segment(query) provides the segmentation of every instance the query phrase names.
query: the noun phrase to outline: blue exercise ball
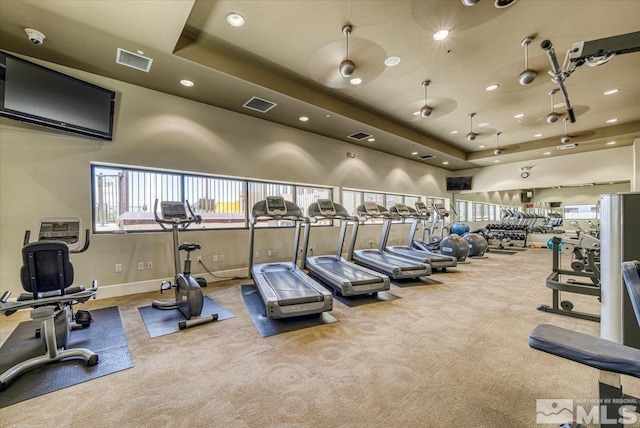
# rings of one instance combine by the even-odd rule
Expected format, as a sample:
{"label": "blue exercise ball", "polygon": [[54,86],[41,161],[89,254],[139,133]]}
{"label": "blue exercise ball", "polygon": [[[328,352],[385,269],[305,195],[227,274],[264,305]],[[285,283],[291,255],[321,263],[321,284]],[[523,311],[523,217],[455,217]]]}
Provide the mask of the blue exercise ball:
{"label": "blue exercise ball", "polygon": [[470,229],[469,225],[462,223],[455,223],[451,226],[450,231],[452,234],[456,234],[461,236],[470,231]]}

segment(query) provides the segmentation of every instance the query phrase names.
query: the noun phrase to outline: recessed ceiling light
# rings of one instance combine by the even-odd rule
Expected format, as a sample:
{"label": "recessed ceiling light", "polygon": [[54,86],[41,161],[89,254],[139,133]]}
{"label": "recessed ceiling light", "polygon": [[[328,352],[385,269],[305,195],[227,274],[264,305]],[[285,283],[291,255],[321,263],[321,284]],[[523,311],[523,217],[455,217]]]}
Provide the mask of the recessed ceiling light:
{"label": "recessed ceiling light", "polygon": [[362,79],[358,77],[355,77],[350,80],[350,84],[354,85],[358,85],[362,83]]}
{"label": "recessed ceiling light", "polygon": [[447,165],[450,163],[447,161],[442,162],[443,165]]}
{"label": "recessed ceiling light", "polygon": [[392,56],[390,57],[386,58],[384,62],[386,66],[391,66],[389,67],[395,66],[400,63],[400,58],[396,56]]}
{"label": "recessed ceiling light", "polygon": [[415,151],[410,154],[415,155],[419,154],[417,153],[419,152],[415,152]]}
{"label": "recessed ceiling light", "polygon": [[140,50],[137,50],[137,53],[140,55],[144,55],[144,51]]}
{"label": "recessed ceiling light", "polygon": [[420,115],[420,111],[416,111],[412,113],[414,116],[418,116]]}
{"label": "recessed ceiling light", "polygon": [[480,123],[479,122],[478,127],[486,127],[490,125],[490,123],[486,122],[482,122],[484,123]]}
{"label": "recessed ceiling light", "polygon": [[617,122],[618,119],[617,118],[613,118],[606,121],[608,123],[613,123]]}
{"label": "recessed ceiling light", "polygon": [[543,155],[549,155],[552,153],[548,151],[547,152],[543,152]]}
{"label": "recessed ceiling light", "polygon": [[243,16],[237,13],[229,13],[226,18],[228,24],[235,27],[239,27],[244,25],[245,24],[245,20]]}
{"label": "recessed ceiling light", "polygon": [[375,138],[370,138],[366,141],[371,142],[375,142]]}
{"label": "recessed ceiling light", "polygon": [[329,114],[326,115],[327,119],[328,118],[332,116]]}
{"label": "recessed ceiling light", "polygon": [[452,134],[456,134],[460,132],[458,130],[454,130],[449,132]]}
{"label": "recessed ceiling light", "polygon": [[305,122],[309,120],[309,117],[304,116],[300,116],[302,117],[299,117],[299,120],[303,122]]}
{"label": "recessed ceiling light", "polygon": [[605,95],[609,95],[614,94],[620,91],[618,90],[620,89],[610,89],[612,90],[608,90],[603,93]]}
{"label": "recessed ceiling light", "polygon": [[521,118],[525,116],[525,113],[519,113],[515,115],[514,114],[514,118]]}
{"label": "recessed ceiling light", "polygon": [[499,160],[494,160],[494,163],[498,163],[501,161]]}
{"label": "recessed ceiling light", "polygon": [[181,84],[186,87],[190,87],[194,86],[194,82],[190,80],[186,79],[182,79],[181,81],[180,79],[180,84]]}
{"label": "recessed ceiling light", "polygon": [[486,148],[486,145],[482,145],[478,146],[480,149],[482,149]]}
{"label": "recessed ceiling light", "polygon": [[607,142],[606,145],[615,145],[616,143],[616,141],[609,141],[611,142]]}
{"label": "recessed ceiling light", "polygon": [[538,134],[534,134],[534,137],[538,138],[543,136],[543,134],[541,133],[536,133]]}
{"label": "recessed ceiling light", "polygon": [[438,31],[433,35],[433,39],[439,41],[439,40],[443,40],[448,37],[449,33],[449,30],[444,29]]}
{"label": "recessed ceiling light", "polygon": [[492,84],[486,87],[486,91],[493,91],[499,88],[499,84]]}

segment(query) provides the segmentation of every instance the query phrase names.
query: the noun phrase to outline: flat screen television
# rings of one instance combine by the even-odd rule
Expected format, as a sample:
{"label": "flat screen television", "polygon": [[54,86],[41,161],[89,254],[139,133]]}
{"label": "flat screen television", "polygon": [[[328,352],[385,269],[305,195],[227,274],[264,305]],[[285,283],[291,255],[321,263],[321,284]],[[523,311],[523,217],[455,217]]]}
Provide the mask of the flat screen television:
{"label": "flat screen television", "polygon": [[115,92],[38,65],[0,51],[0,115],[9,118],[105,140],[112,140],[115,100]]}
{"label": "flat screen television", "polygon": [[472,176],[461,176],[459,177],[446,177],[446,191],[455,191],[472,190]]}

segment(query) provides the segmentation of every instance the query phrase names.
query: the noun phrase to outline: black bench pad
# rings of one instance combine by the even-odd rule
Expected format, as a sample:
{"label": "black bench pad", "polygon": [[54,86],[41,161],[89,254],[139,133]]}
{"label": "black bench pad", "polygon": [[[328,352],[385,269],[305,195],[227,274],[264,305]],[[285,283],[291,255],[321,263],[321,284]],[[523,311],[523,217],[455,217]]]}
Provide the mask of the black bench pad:
{"label": "black bench pad", "polygon": [[530,333],[529,343],[532,348],[546,352],[599,369],[640,378],[640,350],[593,336],[559,327],[547,324],[541,324]]}

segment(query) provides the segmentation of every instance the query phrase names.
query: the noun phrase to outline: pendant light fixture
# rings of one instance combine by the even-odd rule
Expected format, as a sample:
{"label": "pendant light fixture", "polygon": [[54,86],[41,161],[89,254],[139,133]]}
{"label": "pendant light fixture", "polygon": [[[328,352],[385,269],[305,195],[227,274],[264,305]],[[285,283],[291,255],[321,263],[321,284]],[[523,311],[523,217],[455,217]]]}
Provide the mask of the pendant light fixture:
{"label": "pendant light fixture", "polygon": [[422,85],[424,89],[424,105],[420,110],[420,114],[422,117],[426,117],[430,116],[433,110],[433,108],[432,107],[428,105],[427,100],[428,100],[427,95],[427,90],[430,83],[430,80],[426,80],[422,82]]}
{"label": "pendant light fixture", "polygon": [[551,103],[551,111],[546,117],[547,124],[548,123],[555,123],[561,116],[562,115],[554,111],[554,94],[557,93],[558,89],[552,89],[548,94],[550,95]]}
{"label": "pendant light fixture", "polygon": [[477,133],[473,132],[473,117],[477,114],[475,113],[471,113],[467,116],[470,118],[470,131],[466,136],[467,140],[470,141],[474,141],[478,135]]}
{"label": "pendant light fixture", "polygon": [[527,85],[533,82],[537,74],[536,70],[529,69],[528,64],[528,46],[532,41],[534,37],[527,37],[521,41],[521,45],[525,48],[525,70],[518,75],[518,80],[521,85]]}
{"label": "pendant light fixture", "polygon": [[340,63],[339,68],[340,73],[343,77],[347,78],[352,76],[356,68],[355,63],[348,58],[349,53],[348,50],[348,44],[349,36],[352,31],[352,25],[345,25],[342,29],[342,33],[344,34],[346,43],[346,50],[345,59]]}

